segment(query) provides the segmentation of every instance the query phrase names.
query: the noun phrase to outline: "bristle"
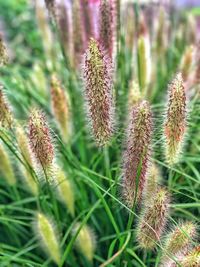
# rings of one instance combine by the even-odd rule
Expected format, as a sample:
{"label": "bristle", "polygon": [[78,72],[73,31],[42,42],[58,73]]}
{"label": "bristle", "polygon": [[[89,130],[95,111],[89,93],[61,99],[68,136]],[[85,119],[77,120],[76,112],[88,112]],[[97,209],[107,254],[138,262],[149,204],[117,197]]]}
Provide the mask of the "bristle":
{"label": "bristle", "polygon": [[11,129],[13,125],[14,121],[11,111],[11,110],[8,103],[7,102],[6,98],[3,93],[2,87],[0,84],[0,126],[7,129]]}
{"label": "bristle", "polygon": [[152,200],[148,202],[144,208],[143,214],[141,215],[137,230],[137,239],[140,247],[147,250],[155,248],[157,244],[160,240],[161,234],[163,233],[166,222],[167,216],[168,216],[169,204],[169,198],[168,193],[165,189],[161,188],[160,187]]}
{"label": "bristle", "polygon": [[183,255],[186,253],[189,248],[190,245],[196,234],[196,226],[191,222],[186,222],[176,226],[173,231],[172,231],[167,235],[166,240],[163,251],[163,255],[161,259],[161,266],[165,266],[170,260],[170,258],[175,257],[180,254]]}
{"label": "bristle", "polygon": [[113,112],[114,108],[113,89],[111,68],[109,60],[105,57],[103,52],[98,43],[95,39],[91,38],[88,49],[85,54],[84,65],[85,95],[89,119],[91,123],[91,126],[94,138],[97,144],[100,146],[107,144],[111,137],[113,133]]}
{"label": "bristle", "polygon": [[33,154],[38,164],[40,164],[43,169],[48,170],[52,165],[54,158],[54,147],[52,142],[52,138],[50,132],[46,119],[44,115],[40,110],[36,109],[33,109],[31,113],[29,119],[29,126],[28,124],[29,132],[28,134],[30,146]]}
{"label": "bristle", "polygon": [[125,149],[123,156],[122,192],[124,200],[130,208],[133,206],[134,202],[140,200],[142,195],[145,183],[150,151],[151,138],[152,132],[152,114],[149,105],[147,101],[142,101],[142,102],[134,106],[132,110],[130,115],[130,119],[127,132],[127,137]]}
{"label": "bristle", "polygon": [[[81,250],[80,251],[84,256],[87,260],[91,262],[93,259],[95,248],[95,238],[93,233],[90,228],[86,225],[84,225],[81,229],[77,236],[76,241],[77,250]],[[77,234],[76,233],[80,226],[80,223],[77,223],[74,228],[73,230],[73,234]]]}
{"label": "bristle", "polygon": [[72,216],[74,216],[74,191],[71,183],[67,177],[66,176],[64,172],[59,168],[58,167],[55,175],[56,185],[59,195],[60,198],[64,204],[65,204],[69,211]]}
{"label": "bristle", "polygon": [[61,257],[61,255],[59,245],[58,236],[55,230],[55,227],[51,221],[43,214],[39,212],[38,212],[36,216],[35,223],[35,229],[36,233],[40,239],[45,250],[56,264],[59,265]]}
{"label": "bristle", "polygon": [[169,87],[169,95],[167,111],[164,127],[164,132],[166,143],[166,158],[167,162],[171,165],[177,162],[179,158],[179,154],[180,154],[186,129],[186,102],[185,89],[183,83],[182,75],[179,72]]}
{"label": "bristle", "polygon": [[61,134],[62,137],[65,142],[69,142],[70,141],[71,131],[72,131],[71,126],[71,117],[69,97],[66,92],[65,93],[63,89],[60,82],[55,75],[53,75],[51,81],[51,96],[52,108],[53,114],[60,130]]}
{"label": "bristle", "polygon": [[10,186],[12,186],[16,184],[16,179],[12,165],[11,160],[7,152],[2,143],[0,143],[0,171],[3,177]]}

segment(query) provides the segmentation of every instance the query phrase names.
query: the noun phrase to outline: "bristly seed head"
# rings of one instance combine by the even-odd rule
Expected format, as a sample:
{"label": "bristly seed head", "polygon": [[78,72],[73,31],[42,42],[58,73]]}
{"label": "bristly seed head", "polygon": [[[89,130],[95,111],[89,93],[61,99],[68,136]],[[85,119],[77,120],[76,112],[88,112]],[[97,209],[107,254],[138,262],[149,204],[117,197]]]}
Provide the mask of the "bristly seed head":
{"label": "bristly seed head", "polygon": [[139,244],[141,248],[146,249],[152,249],[156,247],[156,243],[160,241],[161,234],[163,233],[166,222],[167,217],[169,208],[169,197],[168,193],[165,189],[161,188],[160,187],[154,197],[151,201],[147,202],[142,215],[141,214],[140,220],[138,224],[137,235],[137,239]]}
{"label": "bristly seed head", "polygon": [[70,106],[69,97],[66,92],[62,89],[60,82],[55,75],[53,75],[51,81],[51,93],[52,109],[54,116],[60,130],[62,137],[65,142],[68,142],[70,138],[71,132],[71,117]]}
{"label": "bristly seed head", "polygon": [[3,145],[3,144],[0,143],[0,171],[2,175],[10,186],[12,186],[16,184],[16,179],[10,158],[6,150]]}
{"label": "bristly seed head", "polygon": [[154,195],[157,191],[159,186],[159,182],[161,181],[161,176],[158,168],[154,162],[149,168],[149,169],[146,180],[147,180],[146,183],[145,189],[144,196],[145,201],[149,202],[154,196]]}
{"label": "bristly seed head", "polygon": [[161,266],[166,266],[168,262],[170,262],[172,257],[176,257],[178,255],[183,255],[186,253],[190,246],[192,241],[196,234],[196,226],[191,222],[187,222],[180,224],[174,228],[174,230],[168,234],[164,247],[164,254],[161,259]]}
{"label": "bristly seed head", "polygon": [[185,89],[183,83],[182,75],[179,72],[169,87],[169,95],[167,112],[164,127],[164,134],[166,142],[166,158],[169,164],[171,165],[177,162],[179,154],[180,154],[186,129],[186,102]]}
{"label": "bristly seed head", "polygon": [[130,119],[127,132],[127,137],[125,149],[123,156],[123,167],[122,190],[123,198],[129,207],[133,206],[134,202],[140,200],[142,195],[145,183],[148,164],[150,153],[151,140],[152,130],[152,114],[149,105],[147,101],[142,101],[142,102],[134,106],[132,110],[130,115]]}
{"label": "bristly seed head", "polygon": [[6,128],[7,129],[11,129],[13,125],[13,119],[10,108],[7,102],[2,90],[2,86],[0,84],[0,127]]}
{"label": "bristly seed head", "polygon": [[58,191],[59,195],[60,198],[63,203],[64,204],[65,204],[69,211],[72,216],[74,216],[74,191],[71,182],[66,176],[64,172],[58,167],[57,168],[55,176],[56,183],[56,187]]}
{"label": "bristly seed head", "polygon": [[107,144],[111,137],[113,133],[113,112],[114,108],[113,89],[111,67],[109,59],[105,56],[97,41],[91,37],[89,44],[89,46],[85,54],[84,65],[85,95],[88,113],[94,138],[97,144],[100,146]]}
{"label": "bristly seed head", "polygon": [[142,101],[142,95],[140,90],[139,85],[135,80],[131,80],[129,88],[128,101],[128,105],[130,109],[132,109],[134,105],[140,103],[138,102]]}
{"label": "bristly seed head", "polygon": [[[199,267],[200,265],[200,246],[198,246],[196,247],[186,255],[186,258],[185,256],[181,262],[180,261],[181,266],[186,267]],[[176,267],[178,267],[177,265]]]}
{"label": "bristly seed head", "polygon": [[[92,262],[96,245],[94,233],[92,231],[87,225],[84,225],[81,229],[77,236],[76,243],[77,249],[81,250],[80,251],[88,261]],[[76,233],[80,226],[80,223],[77,223],[74,228],[73,230],[73,234],[77,234]]]}
{"label": "bristly seed head", "polygon": [[40,110],[35,109],[31,112],[29,120],[29,139],[30,145],[32,152],[35,157],[37,162],[45,169],[48,169],[52,165],[54,158],[54,148],[49,128],[46,119],[44,115]]}
{"label": "bristly seed head", "polygon": [[32,171],[34,167],[33,161],[32,160],[31,153],[27,136],[26,136],[25,132],[21,126],[19,125],[17,125],[16,130],[17,144],[18,142],[19,149],[25,162],[25,165],[21,164],[20,167],[21,170],[25,181],[28,187],[29,191],[30,191],[35,195],[39,194],[38,193],[38,189],[36,181],[35,182],[34,177]]}
{"label": "bristly seed head", "polygon": [[55,230],[55,227],[53,223],[43,214],[39,212],[38,212],[36,216],[35,223],[35,231],[38,236],[40,239],[45,250],[50,256],[54,262],[58,265],[59,265],[61,258],[60,248],[59,245],[58,236]]}
{"label": "bristly seed head", "polygon": [[190,74],[193,63],[194,47],[192,46],[188,46],[186,49],[184,54],[183,55],[180,68],[182,73],[183,79],[185,81],[187,81]]}

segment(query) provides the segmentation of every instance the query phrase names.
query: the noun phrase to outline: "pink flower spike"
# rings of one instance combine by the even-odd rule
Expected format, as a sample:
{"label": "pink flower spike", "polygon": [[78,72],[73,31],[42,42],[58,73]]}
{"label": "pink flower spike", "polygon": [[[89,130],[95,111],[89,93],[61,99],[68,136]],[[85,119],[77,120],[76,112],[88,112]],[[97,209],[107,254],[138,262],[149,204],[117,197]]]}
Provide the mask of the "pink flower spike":
{"label": "pink flower spike", "polygon": [[110,61],[105,55],[99,44],[95,39],[91,38],[89,44],[89,46],[85,54],[84,63],[84,70],[85,92],[86,105],[91,126],[94,138],[97,144],[100,146],[107,144],[111,137],[113,133],[113,123],[114,109],[113,88],[111,66]]}

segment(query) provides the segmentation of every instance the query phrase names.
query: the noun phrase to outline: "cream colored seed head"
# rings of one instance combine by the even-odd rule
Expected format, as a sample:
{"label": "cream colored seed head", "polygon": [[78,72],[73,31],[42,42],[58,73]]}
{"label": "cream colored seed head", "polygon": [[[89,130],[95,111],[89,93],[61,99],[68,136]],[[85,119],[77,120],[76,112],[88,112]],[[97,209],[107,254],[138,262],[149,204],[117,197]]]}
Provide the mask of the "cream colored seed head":
{"label": "cream colored seed head", "polygon": [[184,54],[183,55],[180,68],[183,76],[183,80],[186,81],[187,81],[189,75],[192,67],[193,61],[194,47],[192,46],[188,46],[186,49]]}
{"label": "cream colored seed head", "polygon": [[60,248],[59,249],[59,244],[54,226],[50,220],[43,214],[39,212],[38,211],[36,218],[36,229],[39,236],[46,251],[52,259],[53,261],[59,265],[61,257]]}
{"label": "cream colored seed head", "polygon": [[150,51],[150,47],[148,35],[141,35],[138,40],[138,74],[139,82],[142,93],[145,93],[146,89],[150,82],[151,72],[151,66]]}
{"label": "cream colored seed head", "polygon": [[57,77],[54,74],[51,79],[51,93],[52,111],[56,122],[60,130],[62,137],[65,142],[69,142],[70,140],[71,135],[72,131],[72,118],[70,100],[69,96],[66,91],[64,91],[60,82]]}
{"label": "cream colored seed head", "polygon": [[28,140],[25,133],[23,129],[19,124],[16,129],[16,135],[19,148],[22,155],[27,163],[32,166],[32,161],[30,152],[29,147]]}
{"label": "cream colored seed head", "polygon": [[[81,228],[81,229],[77,237],[76,242],[77,247],[86,258],[91,262],[93,258],[95,247],[95,243],[94,236],[89,227],[85,225]],[[76,233],[76,232],[80,226],[80,223],[77,223],[75,226],[74,233]]]}
{"label": "cream colored seed head", "polygon": [[12,165],[9,156],[6,151],[3,145],[0,142],[0,171],[5,179],[6,179],[7,183],[12,186],[16,184],[16,179]]}
{"label": "cream colored seed head", "polygon": [[132,105],[138,104],[138,102],[142,100],[142,96],[140,91],[139,84],[134,80],[132,80],[130,84],[128,99],[128,105],[130,109],[134,106]]}
{"label": "cream colored seed head", "polygon": [[0,127],[2,127],[6,129],[10,129],[12,128],[14,124],[14,120],[12,114],[11,109],[9,105],[5,96],[4,95],[3,88],[0,84]]}
{"label": "cream colored seed head", "polygon": [[74,216],[74,193],[73,188],[70,181],[66,178],[65,174],[62,170],[58,169],[55,179],[57,180],[57,187],[59,194],[60,197],[62,201],[67,207],[71,215]]}
{"label": "cream colored seed head", "polygon": [[184,255],[188,250],[188,249],[191,245],[192,241],[194,238],[196,234],[196,225],[189,221],[178,225],[169,233],[166,239],[165,245],[164,248],[164,253],[161,259],[161,261],[164,267],[168,262],[169,262],[171,257],[177,257],[180,253],[180,255]]}
{"label": "cream colored seed head", "polygon": [[29,148],[29,145],[27,137],[23,129],[20,125],[17,125],[16,130],[16,135],[19,148],[25,162],[28,166],[20,165],[23,176],[24,179],[30,191],[35,195],[37,195],[38,191],[38,188],[36,183],[31,173],[31,170],[29,170],[29,166],[33,168],[33,162],[31,156],[31,152]]}
{"label": "cream colored seed head", "polygon": [[159,183],[160,179],[161,181],[160,174],[158,167],[157,168],[156,164],[153,164],[149,169],[148,175],[147,176],[147,180],[145,188],[145,200],[148,201],[153,198],[158,188]]}
{"label": "cream colored seed head", "polygon": [[192,251],[191,250],[188,254],[180,263],[181,263],[181,266],[186,267],[199,267],[200,265],[200,246],[195,247]]}

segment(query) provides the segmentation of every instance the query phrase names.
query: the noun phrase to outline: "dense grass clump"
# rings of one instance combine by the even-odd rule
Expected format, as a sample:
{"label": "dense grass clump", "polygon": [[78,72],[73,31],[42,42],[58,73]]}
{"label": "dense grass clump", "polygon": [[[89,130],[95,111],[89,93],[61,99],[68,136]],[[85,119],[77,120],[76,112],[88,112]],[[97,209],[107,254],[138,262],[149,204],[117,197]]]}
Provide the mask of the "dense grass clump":
{"label": "dense grass clump", "polygon": [[142,4],[137,1],[102,0],[46,1],[9,0],[0,2],[0,206],[0,267],[16,266],[47,267],[59,266],[88,267],[96,266],[177,267],[200,267],[199,243],[200,185],[200,138],[199,134],[200,116],[200,50],[196,17],[198,10],[178,10],[174,3],[162,5]]}

